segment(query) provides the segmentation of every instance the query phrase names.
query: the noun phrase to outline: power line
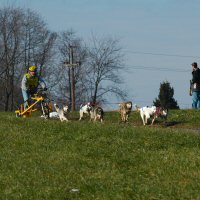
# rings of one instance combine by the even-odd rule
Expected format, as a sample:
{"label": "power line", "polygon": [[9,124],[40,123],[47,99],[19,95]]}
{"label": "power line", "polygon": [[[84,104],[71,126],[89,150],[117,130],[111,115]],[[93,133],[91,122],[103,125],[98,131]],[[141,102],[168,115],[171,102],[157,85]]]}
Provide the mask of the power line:
{"label": "power line", "polygon": [[186,70],[175,68],[171,69],[173,68],[168,68],[154,67],[141,66],[127,65],[128,69],[143,70],[149,70],[153,71],[151,70],[156,71],[166,71],[181,72],[187,72],[187,73],[192,71],[190,70]]}
{"label": "power line", "polygon": [[199,59],[200,57],[200,56],[196,56],[186,55],[170,54],[159,53],[145,52],[136,51],[126,50],[126,52],[134,54],[139,54],[146,55],[144,54],[148,55],[163,56],[174,57],[189,58],[195,58]]}

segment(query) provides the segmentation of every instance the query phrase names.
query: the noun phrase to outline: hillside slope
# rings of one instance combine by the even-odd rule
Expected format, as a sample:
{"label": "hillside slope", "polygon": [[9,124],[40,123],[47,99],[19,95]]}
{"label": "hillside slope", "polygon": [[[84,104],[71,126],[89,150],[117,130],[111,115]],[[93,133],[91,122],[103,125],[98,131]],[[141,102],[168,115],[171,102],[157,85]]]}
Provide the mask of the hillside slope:
{"label": "hillside slope", "polygon": [[154,127],[149,126],[143,127],[140,119],[138,113],[133,112],[130,118],[130,122],[126,124],[119,123],[119,113],[106,113],[104,124],[88,122],[88,118],[79,123],[77,113],[71,117],[71,122],[65,124],[55,120],[44,121],[37,116],[28,119],[16,118],[13,113],[0,113],[0,195],[1,199],[77,199],[86,200],[97,199],[101,200],[108,199],[119,200],[132,199],[200,199],[200,138],[198,130],[200,126],[199,111],[187,110],[182,110],[178,111],[171,111],[167,123],[159,119]]}

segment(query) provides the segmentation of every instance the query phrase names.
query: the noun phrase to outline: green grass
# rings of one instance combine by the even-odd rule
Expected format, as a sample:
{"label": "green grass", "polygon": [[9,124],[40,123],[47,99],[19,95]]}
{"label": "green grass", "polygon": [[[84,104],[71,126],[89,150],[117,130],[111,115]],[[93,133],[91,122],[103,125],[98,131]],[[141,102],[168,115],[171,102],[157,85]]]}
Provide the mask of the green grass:
{"label": "green grass", "polygon": [[[200,126],[200,115],[199,111],[190,110],[170,111],[168,122],[165,123],[159,119],[154,127],[143,127],[138,113],[133,113],[128,124],[119,123],[119,113],[105,113],[105,124],[95,123],[90,123],[87,119],[81,122],[77,121],[77,112],[72,117],[71,122],[65,124],[55,120],[45,121],[36,116],[29,119],[16,118],[13,113],[0,113],[0,199],[61,199],[72,200],[76,199],[85,200],[110,200],[157,199],[200,199],[200,136],[198,130]],[[73,192],[72,189],[78,189],[78,192]]]}

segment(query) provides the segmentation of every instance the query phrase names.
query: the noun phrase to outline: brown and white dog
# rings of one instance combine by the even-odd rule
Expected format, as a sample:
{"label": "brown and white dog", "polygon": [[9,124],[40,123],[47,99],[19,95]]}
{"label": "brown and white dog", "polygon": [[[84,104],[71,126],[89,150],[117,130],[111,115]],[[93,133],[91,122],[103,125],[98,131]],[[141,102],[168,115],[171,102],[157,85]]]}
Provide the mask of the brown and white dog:
{"label": "brown and white dog", "polygon": [[103,122],[104,112],[102,108],[99,106],[95,107],[97,106],[93,107],[92,108],[90,111],[90,120],[98,121],[96,120],[99,120],[102,124]]}
{"label": "brown and white dog", "polygon": [[[60,108],[59,107],[55,102],[54,106],[59,118],[61,121],[61,122],[66,121],[70,121],[68,119],[69,111],[69,107],[68,106],[64,106],[62,109]],[[55,112],[54,114],[56,115]],[[53,114],[52,115],[53,117]]]}
{"label": "brown and white dog", "polygon": [[132,108],[132,102],[130,101],[126,102],[124,102],[119,104],[119,109],[120,107],[119,111],[121,116],[121,121],[123,122],[127,122],[128,120],[128,118],[131,112]]}
{"label": "brown and white dog", "polygon": [[151,118],[152,120],[151,124],[152,126],[156,118],[160,117],[164,117],[167,118],[168,110],[166,109],[161,108],[163,107],[158,107],[154,106],[150,107],[146,106],[147,107],[138,108],[136,105],[136,109],[139,110],[141,118],[142,118],[143,125],[146,125]]}

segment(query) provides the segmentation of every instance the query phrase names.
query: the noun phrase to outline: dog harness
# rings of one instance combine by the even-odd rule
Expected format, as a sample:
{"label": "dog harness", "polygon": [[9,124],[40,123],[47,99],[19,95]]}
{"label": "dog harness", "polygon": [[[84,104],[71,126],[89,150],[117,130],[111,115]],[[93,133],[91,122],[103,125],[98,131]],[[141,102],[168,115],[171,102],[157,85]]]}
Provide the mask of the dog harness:
{"label": "dog harness", "polygon": [[161,107],[157,107],[156,110],[155,115],[158,116],[161,114],[162,110],[162,108]]}

